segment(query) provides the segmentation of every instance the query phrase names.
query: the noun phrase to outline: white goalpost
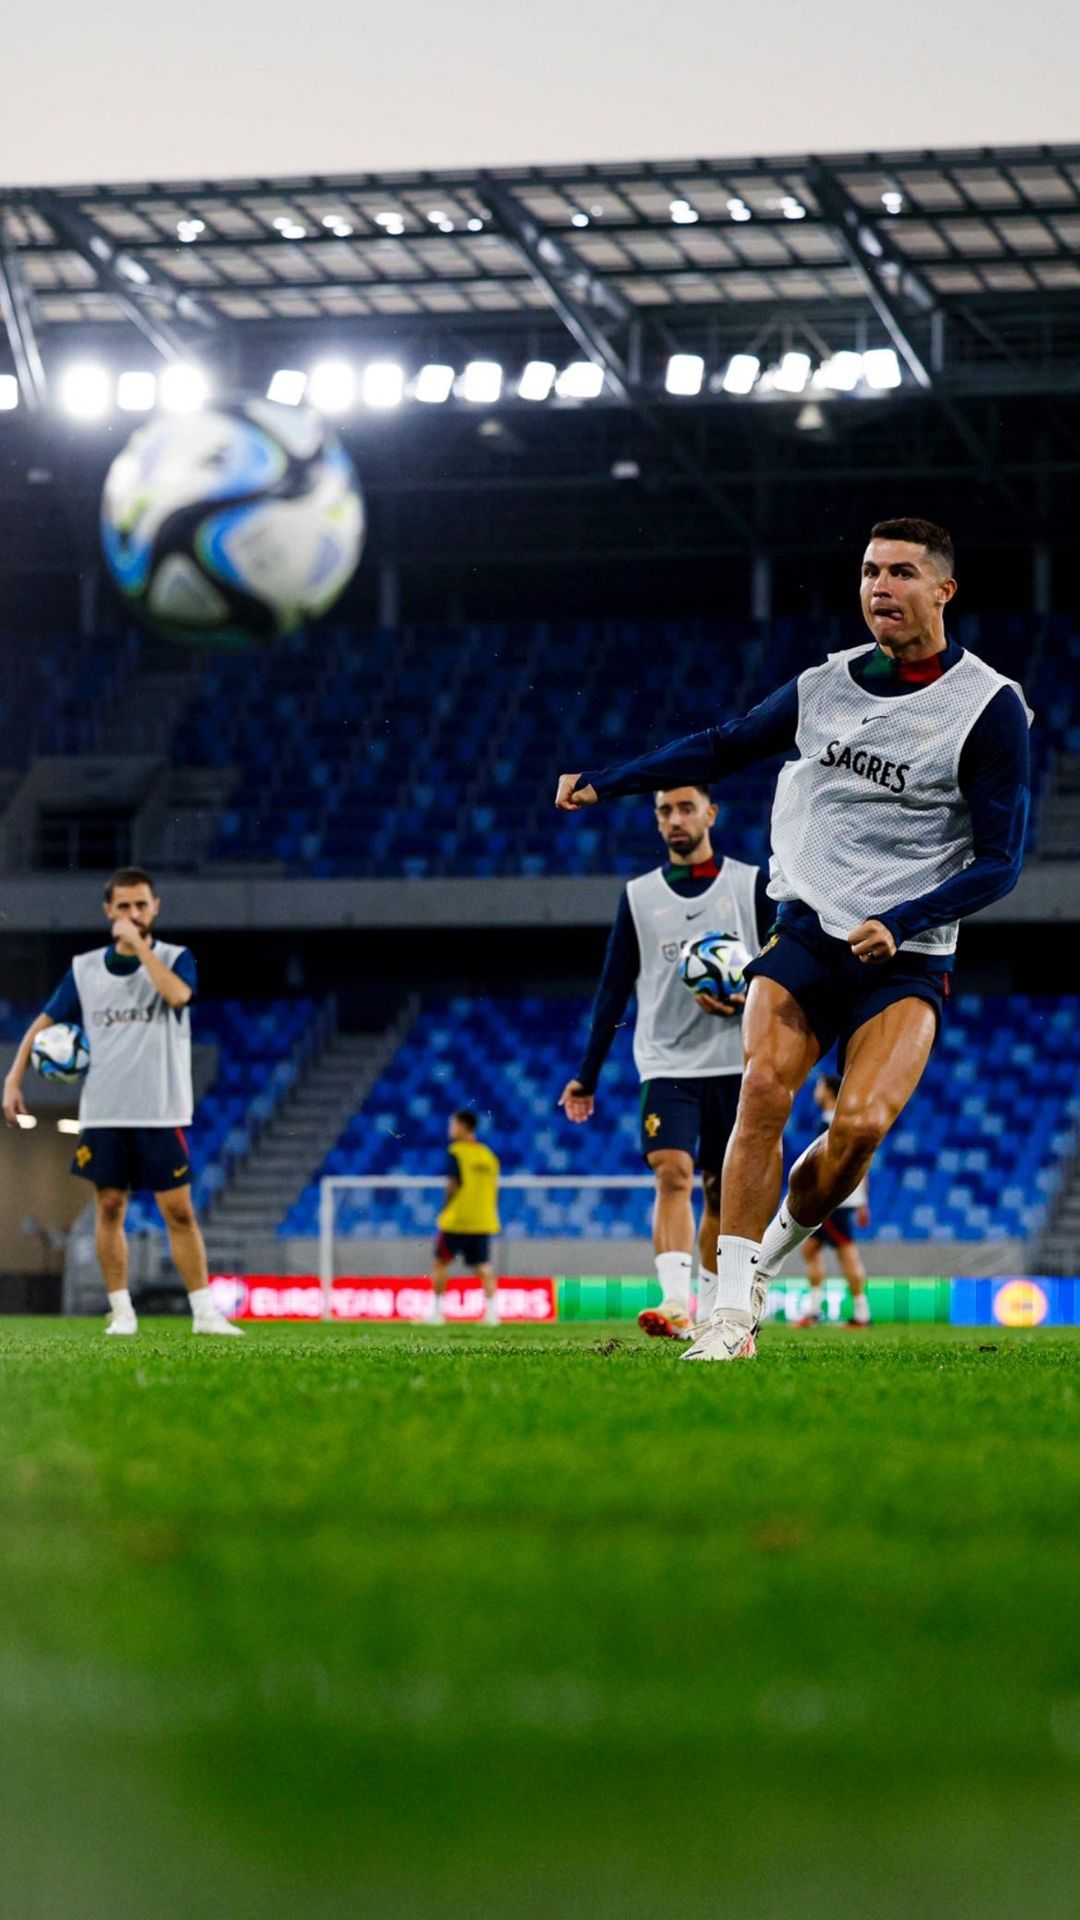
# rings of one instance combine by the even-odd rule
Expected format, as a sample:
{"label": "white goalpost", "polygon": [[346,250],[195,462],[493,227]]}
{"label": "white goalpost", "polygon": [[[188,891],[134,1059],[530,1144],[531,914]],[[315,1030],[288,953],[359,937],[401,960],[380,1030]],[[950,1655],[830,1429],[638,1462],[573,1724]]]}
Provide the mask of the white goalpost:
{"label": "white goalpost", "polygon": [[[324,1319],[331,1319],[335,1273],[337,1197],[340,1192],[371,1193],[427,1190],[442,1195],[447,1184],[442,1176],[388,1175],[326,1175],[319,1182],[319,1273]],[[652,1174],[622,1175],[511,1174],[500,1178],[499,1193],[519,1191],[563,1191],[586,1192],[591,1190],[652,1193],[656,1189]]]}

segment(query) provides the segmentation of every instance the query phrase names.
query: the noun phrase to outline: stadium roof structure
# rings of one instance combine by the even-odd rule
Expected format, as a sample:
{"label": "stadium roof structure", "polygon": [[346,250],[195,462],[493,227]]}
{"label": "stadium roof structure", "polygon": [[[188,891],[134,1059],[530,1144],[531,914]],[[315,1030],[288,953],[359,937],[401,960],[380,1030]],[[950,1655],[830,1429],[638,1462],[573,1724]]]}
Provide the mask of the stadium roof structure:
{"label": "stadium roof structure", "polygon": [[[416,579],[472,582],[498,568],[540,567],[544,593],[561,564],[609,567],[604,598],[646,562],[807,554],[829,526],[852,538],[870,512],[927,511],[991,553],[1075,546],[1080,515],[1080,144],[292,178],[0,189],[0,304],[10,356],[0,378],[0,446],[9,569],[52,564],[44,494],[62,472],[54,529],[86,477],[85,552],[92,546],[90,495],[124,425],[116,374],[171,362],[201,366],[215,391],[265,392],[279,369],[319,403],[311,376],[320,361],[348,362],[350,400],[337,410],[372,506],[371,558]],[[62,373],[76,360],[98,362],[95,420],[64,419]],[[389,398],[365,390],[366,370],[392,363]],[[465,373],[477,361],[498,379],[471,392]],[[425,393],[423,367],[444,383]],[[540,385],[521,387],[530,362]]]}
{"label": "stadium roof structure", "polygon": [[817,358],[883,341],[897,348],[905,380],[962,392],[1024,392],[1080,382],[1080,145],[579,166],[21,190],[3,193],[3,306],[16,372],[33,398],[34,340],[133,320],[165,355],[210,347],[209,337],[362,329],[372,339],[445,341],[535,333],[554,315],[605,373],[609,399],[653,385],[672,350],[701,352],[715,373],[733,350],[767,357],[802,345]]}

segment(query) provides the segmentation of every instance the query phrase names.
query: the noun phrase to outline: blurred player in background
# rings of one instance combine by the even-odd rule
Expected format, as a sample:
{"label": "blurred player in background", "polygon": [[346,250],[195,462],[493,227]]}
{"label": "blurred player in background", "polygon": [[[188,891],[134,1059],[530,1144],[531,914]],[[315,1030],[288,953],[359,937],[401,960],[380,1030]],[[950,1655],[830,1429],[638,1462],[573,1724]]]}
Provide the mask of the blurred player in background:
{"label": "blurred player in background", "polygon": [[694,1227],[692,1199],[695,1165],[702,1169],[704,1208],[700,1230],[699,1316],[705,1318],[715,1304],[715,1250],[720,1229],[720,1175],[736,1111],[742,1070],[741,1013],[744,995],[731,1002],[687,991],[677,968],[683,943],[709,931],[731,933],[752,953],[762,944],[773,914],[762,869],[714,854],[710,834],[718,813],[707,786],[687,785],[655,793],[655,821],[669,857],[666,864],[630,881],[621,897],[593,1007],[590,1033],[579,1071],[564,1087],[559,1103],[574,1124],[586,1122],[594,1112],[596,1083],[631,993],[637,993],[633,1056],[641,1081],[641,1151],[656,1180],[652,1239],[662,1303],[639,1314],[639,1325],[648,1335],[688,1340],[692,1334],[691,1303]]}
{"label": "blurred player in background", "polygon": [[[802,1252],[809,1282],[809,1308],[796,1324],[804,1328],[819,1324],[823,1318],[824,1287],[826,1276],[825,1249],[832,1246],[852,1296],[852,1319],[845,1325],[864,1328],[872,1323],[866,1287],[866,1272],[855,1241],[855,1228],[865,1231],[870,1226],[869,1175],[868,1170],[843,1204],[835,1209],[803,1243]],[[841,1083],[839,1076],[822,1074],[814,1085],[813,1097],[828,1127],[832,1122]]]}
{"label": "blurred player in background", "polygon": [[477,1139],[478,1115],[471,1109],[461,1109],[451,1115],[448,1130],[447,1192],[437,1223],[438,1231],[431,1273],[434,1300],[427,1324],[439,1325],[444,1323],[443,1301],[449,1270],[455,1259],[460,1258],[484,1287],[485,1299],[484,1323],[488,1325],[499,1325],[495,1274],[491,1254],[491,1238],[499,1233],[498,1196],[499,1160],[489,1146]]}
{"label": "blurred player in background", "polygon": [[[1018,685],[946,636],[943,617],[957,590],[953,541],[944,529],[920,518],[877,522],[862,556],[860,602],[872,643],[833,654],[782,686],[748,714],[616,767],[560,777],[555,805],[570,812],[608,797],[725,776],[780,753],[793,754],[778,777],[771,824],[770,896],[779,903],[776,930],[746,971],[751,983],[743,1025],[745,1065],[738,1117],[725,1160],[717,1308],[685,1359],[722,1361],[752,1357],[768,1279],[852,1191],[921,1079],[937,1034],[956,948],[959,920],[1007,895],[1020,877],[1030,800],[1029,713]],[[781,1141],[795,1095],[833,1042],[840,1048],[841,1087],[831,1126],[794,1164],[783,1200]]]}
{"label": "blurred player in background", "polygon": [[50,1000],[24,1036],[4,1086],[4,1115],[12,1125],[25,1110],[20,1088],[37,1032],[57,1022],[83,1026],[90,1039],[90,1063],[80,1098],[80,1134],[71,1171],[96,1187],[96,1247],[109,1300],[108,1335],[135,1335],[137,1322],[129,1291],[125,1217],[130,1191],[152,1190],[166,1226],[173,1260],[187,1290],[196,1334],[241,1335],[212,1304],[205,1248],[192,1203],[190,1155],[184,1130],[191,1124],[193,1107],[190,1006],[196,987],[196,962],[188,949],[158,941],[151,931],[162,907],[149,876],[138,867],[117,870],[106,886],[104,906],[113,944],[78,956]]}

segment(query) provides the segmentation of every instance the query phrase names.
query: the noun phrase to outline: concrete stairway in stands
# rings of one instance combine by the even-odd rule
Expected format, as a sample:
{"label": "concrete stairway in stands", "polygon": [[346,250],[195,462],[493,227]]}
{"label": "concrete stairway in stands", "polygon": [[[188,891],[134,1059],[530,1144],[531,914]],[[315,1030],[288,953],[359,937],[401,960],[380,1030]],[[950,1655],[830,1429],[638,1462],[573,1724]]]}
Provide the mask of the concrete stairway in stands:
{"label": "concrete stairway in stands", "polygon": [[206,1231],[212,1267],[273,1271],[275,1231],[364,1101],[415,1019],[418,1007],[411,1001],[390,1028],[378,1034],[336,1034],[306,1071],[267,1125],[251,1155],[240,1167],[209,1216]]}

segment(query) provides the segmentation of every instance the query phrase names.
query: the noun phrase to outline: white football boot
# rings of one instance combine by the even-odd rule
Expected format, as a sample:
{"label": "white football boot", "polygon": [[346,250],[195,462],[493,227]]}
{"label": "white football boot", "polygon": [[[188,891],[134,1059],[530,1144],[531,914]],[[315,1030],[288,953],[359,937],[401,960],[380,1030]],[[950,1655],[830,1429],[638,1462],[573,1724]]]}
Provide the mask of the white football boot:
{"label": "white football boot", "polygon": [[497,1304],[494,1299],[488,1299],[486,1303],[483,1321],[483,1325],[498,1327],[501,1323]]}
{"label": "white football boot", "polygon": [[689,1361],[725,1361],[757,1357],[756,1333],[766,1310],[768,1282],[762,1279],[753,1281],[751,1289],[752,1310],[750,1314],[731,1308],[718,1308],[699,1329],[695,1341],[680,1358]]}
{"label": "white football boot", "polygon": [[135,1335],[138,1330],[137,1318],[133,1312],[113,1312],[104,1331],[107,1336],[128,1336]]}
{"label": "white football boot", "polygon": [[244,1337],[244,1329],[232,1323],[222,1314],[215,1309],[202,1315],[198,1319],[192,1318],[192,1332],[197,1335],[210,1335],[236,1337]]}

